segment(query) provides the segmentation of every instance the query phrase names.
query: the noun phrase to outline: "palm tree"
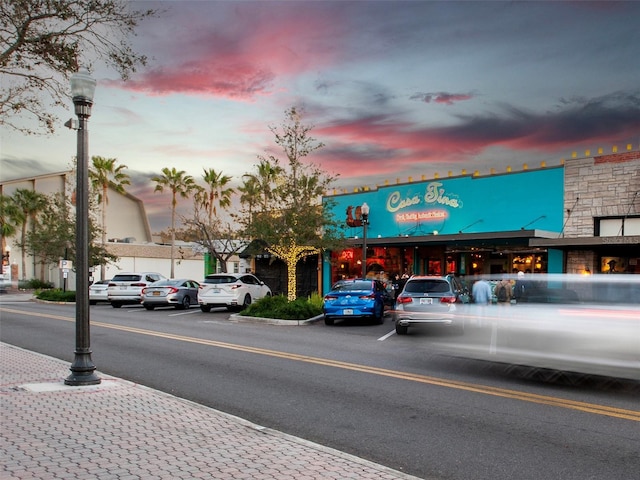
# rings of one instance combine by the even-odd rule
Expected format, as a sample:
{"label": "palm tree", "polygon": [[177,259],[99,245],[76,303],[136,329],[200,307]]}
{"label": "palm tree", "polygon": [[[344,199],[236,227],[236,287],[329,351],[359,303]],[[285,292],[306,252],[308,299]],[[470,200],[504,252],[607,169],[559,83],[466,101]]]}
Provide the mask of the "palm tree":
{"label": "palm tree", "polygon": [[[12,198],[8,196],[0,194],[0,247],[3,254],[6,250],[6,238],[13,236],[16,232],[20,214],[19,210],[14,203]],[[2,266],[0,263],[0,272],[2,272]]]}
{"label": "palm tree", "polygon": [[[125,190],[124,186],[130,184],[130,179],[128,175],[121,170],[128,168],[126,165],[117,165],[117,159],[113,158],[105,158],[98,156],[92,156],[92,167],[89,171],[89,178],[93,189],[97,191],[98,201],[101,205],[102,213],[102,245],[103,251],[106,247],[107,239],[106,212],[106,208],[109,202],[108,195],[109,186],[119,193],[124,194]],[[101,279],[105,279],[106,266],[103,262],[101,266]]]}
{"label": "palm tree", "polygon": [[172,193],[171,212],[171,258],[170,277],[174,279],[174,267],[175,229],[175,218],[178,194],[183,198],[188,198],[190,193],[194,190],[198,189],[198,185],[194,181],[193,177],[185,174],[185,171],[177,171],[175,167],[170,169],[166,167],[162,169],[163,176],[152,177],[152,181],[156,182],[155,192],[163,192],[165,188],[169,189]]}
{"label": "palm tree", "polygon": [[229,207],[231,203],[231,197],[235,191],[233,188],[227,186],[232,179],[231,176],[225,175],[221,172],[217,172],[213,169],[204,169],[203,178],[208,188],[203,191],[202,203],[207,211],[209,222],[211,222],[214,216],[217,216],[216,202],[221,208]]}
{"label": "palm tree", "polygon": [[12,196],[14,204],[19,212],[18,218],[21,229],[21,266],[22,280],[26,280],[26,243],[27,225],[30,221],[32,228],[35,228],[37,215],[47,206],[48,199],[46,195],[29,189],[17,189]]}
{"label": "palm tree", "polygon": [[247,212],[250,219],[253,214],[254,206],[259,203],[260,191],[259,191],[256,178],[252,175],[243,175],[243,184],[237,188],[240,193],[240,203],[243,205],[247,205]]}
{"label": "palm tree", "polygon": [[272,208],[270,205],[272,198],[273,191],[276,185],[276,181],[285,170],[275,162],[262,158],[257,168],[257,174],[249,175],[247,176],[254,182],[254,186],[262,197],[261,206],[263,212],[265,212]]}

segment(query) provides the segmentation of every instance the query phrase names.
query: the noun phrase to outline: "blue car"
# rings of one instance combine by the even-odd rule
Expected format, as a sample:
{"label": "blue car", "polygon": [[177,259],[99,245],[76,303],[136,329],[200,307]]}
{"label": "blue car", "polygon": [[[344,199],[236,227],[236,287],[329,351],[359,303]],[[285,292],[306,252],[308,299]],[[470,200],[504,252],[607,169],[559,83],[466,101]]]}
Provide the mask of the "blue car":
{"label": "blue car", "polygon": [[393,303],[392,298],[381,281],[370,279],[352,279],[350,280],[341,280],[334,284],[330,292],[324,296],[323,303],[324,320],[326,325],[333,325],[336,319],[355,318],[367,318],[372,320],[376,323],[383,323],[385,307]]}

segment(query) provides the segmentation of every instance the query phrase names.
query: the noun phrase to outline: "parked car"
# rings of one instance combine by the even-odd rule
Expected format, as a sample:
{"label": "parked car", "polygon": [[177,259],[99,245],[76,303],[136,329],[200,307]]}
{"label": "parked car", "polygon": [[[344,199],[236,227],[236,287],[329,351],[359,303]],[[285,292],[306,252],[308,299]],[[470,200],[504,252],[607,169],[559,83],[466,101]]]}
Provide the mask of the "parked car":
{"label": "parked car", "polygon": [[393,301],[391,296],[381,281],[370,279],[352,279],[348,280],[341,280],[334,284],[329,292],[324,296],[323,305],[324,320],[326,325],[333,325],[336,319],[355,318],[366,318],[371,319],[377,323],[383,323],[384,317],[385,305],[391,305]]}
{"label": "parked car", "polygon": [[239,311],[245,308],[253,302],[267,296],[271,296],[272,292],[267,285],[252,274],[229,273],[209,274],[200,285],[198,296],[198,302],[203,312],[209,312],[212,307],[219,307],[223,306],[230,310]]}
{"label": "parked car", "polygon": [[401,293],[397,298],[393,315],[396,333],[401,335],[407,334],[409,326],[428,325],[444,325],[454,328],[457,333],[464,333],[464,321],[462,317],[455,314],[458,305],[468,302],[468,293],[460,281],[452,275],[443,277],[437,276],[414,276],[408,279]]}
{"label": "parked car", "polygon": [[107,292],[110,279],[100,280],[93,283],[89,288],[89,299],[90,305],[94,305],[98,302],[109,302]]}
{"label": "parked car", "polygon": [[108,289],[107,293],[109,301],[114,308],[119,308],[125,304],[140,304],[142,297],[142,289],[147,286],[160,280],[167,278],[156,272],[146,272],[136,273],[130,272],[116,274],[111,280],[108,285]]}
{"label": "parked car", "polygon": [[188,309],[193,304],[197,304],[197,299],[199,287],[199,283],[194,280],[188,279],[167,279],[155,282],[148,286],[143,288],[141,293],[142,297],[141,304],[148,310],[152,310],[156,307],[172,306],[178,309]]}

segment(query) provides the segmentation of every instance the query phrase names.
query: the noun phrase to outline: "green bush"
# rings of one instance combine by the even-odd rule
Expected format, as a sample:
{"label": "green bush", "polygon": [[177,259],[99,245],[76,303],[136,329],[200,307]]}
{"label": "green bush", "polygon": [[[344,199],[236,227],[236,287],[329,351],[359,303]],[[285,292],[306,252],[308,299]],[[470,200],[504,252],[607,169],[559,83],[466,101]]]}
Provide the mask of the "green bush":
{"label": "green bush", "polygon": [[322,303],[318,304],[317,299],[313,297],[307,298],[299,298],[292,302],[289,302],[286,296],[279,295],[277,296],[265,297],[250,305],[247,309],[243,310],[242,315],[257,317],[272,318],[290,320],[303,320],[315,317],[322,313]]}
{"label": "green bush", "polygon": [[45,282],[41,280],[37,279],[31,279],[26,281],[20,280],[18,285],[20,289],[31,289],[35,290],[42,289],[51,289],[55,286],[50,282]]}
{"label": "green bush", "polygon": [[60,289],[51,289],[49,290],[44,290],[36,294],[36,298],[41,300],[57,302],[75,302],[76,298],[75,291],[64,291]]}

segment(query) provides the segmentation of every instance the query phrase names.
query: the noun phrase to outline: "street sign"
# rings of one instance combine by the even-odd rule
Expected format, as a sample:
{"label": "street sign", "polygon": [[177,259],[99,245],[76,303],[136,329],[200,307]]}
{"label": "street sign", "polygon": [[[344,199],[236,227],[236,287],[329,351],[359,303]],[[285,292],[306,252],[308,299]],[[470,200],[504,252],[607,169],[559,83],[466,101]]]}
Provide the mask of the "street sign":
{"label": "street sign", "polygon": [[72,269],[72,261],[63,259],[64,260],[60,260],[59,268],[65,270],[69,271],[68,270]]}

